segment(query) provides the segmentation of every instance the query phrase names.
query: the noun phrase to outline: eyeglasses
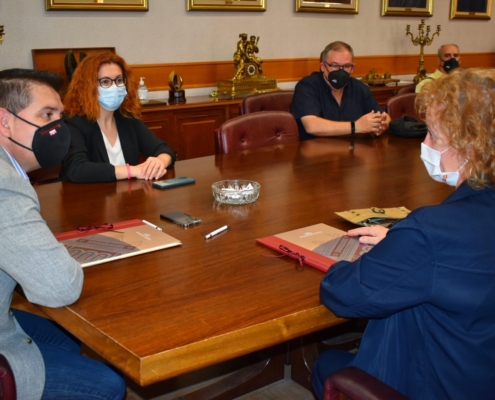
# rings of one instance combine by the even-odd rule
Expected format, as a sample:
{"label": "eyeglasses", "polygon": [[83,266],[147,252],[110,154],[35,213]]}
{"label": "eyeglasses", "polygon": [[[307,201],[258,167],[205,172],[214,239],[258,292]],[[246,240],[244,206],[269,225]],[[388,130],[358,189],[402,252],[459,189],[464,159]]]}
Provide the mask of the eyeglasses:
{"label": "eyeglasses", "polygon": [[325,61],[324,60],[325,65],[327,65],[330,69],[330,70],[334,71],[342,69],[347,72],[350,73],[351,73],[353,69],[355,66],[356,65],[352,63],[341,65],[337,63],[332,63],[330,64]]}
{"label": "eyeglasses", "polygon": [[126,77],[119,76],[118,78],[112,79],[108,77],[105,77],[98,79],[99,85],[103,88],[110,88],[114,82],[117,87],[121,87],[126,85],[127,79]]}

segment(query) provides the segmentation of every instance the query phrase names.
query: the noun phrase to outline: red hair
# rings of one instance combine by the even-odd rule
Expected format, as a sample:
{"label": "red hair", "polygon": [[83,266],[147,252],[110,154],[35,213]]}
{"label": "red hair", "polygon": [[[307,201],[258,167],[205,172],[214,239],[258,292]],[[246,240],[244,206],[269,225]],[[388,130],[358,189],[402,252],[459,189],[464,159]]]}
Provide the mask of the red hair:
{"label": "red hair", "polygon": [[123,116],[128,117],[141,118],[141,108],[137,93],[137,83],[134,78],[132,71],[126,63],[124,59],[116,54],[107,52],[86,56],[76,69],[64,100],[64,111],[71,117],[76,115],[85,116],[92,121],[96,121],[100,114],[100,106],[98,100],[98,72],[102,64],[118,64],[122,70],[123,75],[127,78],[126,86],[127,94],[119,109]]}

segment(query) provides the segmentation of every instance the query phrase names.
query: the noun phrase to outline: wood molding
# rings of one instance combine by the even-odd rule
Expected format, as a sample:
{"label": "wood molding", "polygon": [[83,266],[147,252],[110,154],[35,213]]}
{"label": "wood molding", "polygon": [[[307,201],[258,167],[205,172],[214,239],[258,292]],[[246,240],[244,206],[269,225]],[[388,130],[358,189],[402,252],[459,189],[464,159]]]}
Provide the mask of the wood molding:
{"label": "wood molding", "polygon": [[[184,88],[214,87],[220,79],[231,79],[234,71],[233,61],[211,61],[209,62],[194,62],[151,64],[137,64],[131,66],[137,78],[146,76],[146,84],[150,90],[168,90],[168,76],[173,70],[184,78]],[[364,76],[373,68],[381,75],[388,71],[393,75],[403,75],[416,74],[419,61],[419,55],[376,55],[374,56],[363,56],[355,57],[356,68],[352,76],[359,77]],[[315,71],[319,69],[319,59],[315,58],[301,58],[267,59],[263,61],[263,70],[266,76],[276,79],[280,82],[297,81]],[[462,54],[462,67],[474,67],[495,68],[495,52],[485,52],[481,53],[468,53]],[[430,74],[437,68],[437,54],[429,54],[424,56],[426,69]]]}
{"label": "wood molding", "polygon": [[[214,87],[220,79],[232,79],[234,72],[234,66],[233,61],[218,61],[148,64],[136,64],[131,66],[137,78],[146,76],[146,84],[151,91],[168,90],[168,77],[173,70],[184,78],[184,88]],[[416,74],[419,61],[419,55],[376,55],[355,57],[356,66],[353,76],[362,77],[374,68],[380,76],[389,71],[392,75],[403,75]],[[280,82],[291,82],[298,81],[303,77],[319,69],[319,58],[298,58],[266,59],[263,63],[263,70],[266,76],[273,78]],[[32,49],[34,68],[60,73],[65,79],[65,71],[63,61],[67,49]],[[463,53],[461,63],[463,67],[476,67],[495,68],[495,52],[484,52],[480,53]],[[437,54],[429,54],[424,56],[426,70],[431,73],[437,68]],[[115,48],[90,48],[73,50],[84,50],[88,54],[104,50],[115,52]]]}
{"label": "wood molding", "polygon": [[108,52],[115,53],[115,47],[100,47],[96,48],[66,48],[32,49],[33,68],[37,70],[45,70],[59,74],[63,77],[64,81],[67,82],[68,80],[66,73],[64,60],[66,53],[71,49],[73,52],[78,63],[80,60],[80,52],[86,53],[86,55],[90,55],[103,52]]}

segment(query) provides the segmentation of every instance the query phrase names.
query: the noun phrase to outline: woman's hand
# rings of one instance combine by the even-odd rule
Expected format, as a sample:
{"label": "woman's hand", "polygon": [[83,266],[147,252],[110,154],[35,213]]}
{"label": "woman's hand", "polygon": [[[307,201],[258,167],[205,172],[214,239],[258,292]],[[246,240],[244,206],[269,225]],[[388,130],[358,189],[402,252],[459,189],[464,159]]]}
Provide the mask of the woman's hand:
{"label": "woman's hand", "polygon": [[150,180],[155,179],[160,179],[164,174],[165,176],[167,166],[170,164],[170,156],[166,155],[168,158],[168,164],[166,158],[161,156],[155,157],[148,157],[145,162],[136,166],[131,167],[133,177],[140,179]]}
{"label": "woman's hand", "polygon": [[386,235],[389,229],[382,226],[378,225],[377,226],[367,227],[363,227],[350,230],[347,233],[348,236],[360,236],[359,239],[360,243],[367,244],[375,245],[379,243]]}

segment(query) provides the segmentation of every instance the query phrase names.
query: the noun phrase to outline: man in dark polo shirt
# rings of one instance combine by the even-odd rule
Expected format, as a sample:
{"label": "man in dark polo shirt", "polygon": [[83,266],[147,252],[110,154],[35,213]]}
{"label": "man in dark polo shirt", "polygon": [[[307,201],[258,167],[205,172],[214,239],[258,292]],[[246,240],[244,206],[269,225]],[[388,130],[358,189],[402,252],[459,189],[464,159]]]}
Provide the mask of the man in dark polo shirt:
{"label": "man in dark polo shirt", "polygon": [[350,77],[355,65],[353,62],[354,56],[352,48],[344,42],[337,41],[328,44],[321,54],[320,63],[320,72],[315,72],[304,78],[296,84],[291,110],[298,124],[301,141],[318,137],[338,136],[359,133],[372,133],[378,136],[388,129],[390,118],[374,99],[368,86],[356,79]]}

